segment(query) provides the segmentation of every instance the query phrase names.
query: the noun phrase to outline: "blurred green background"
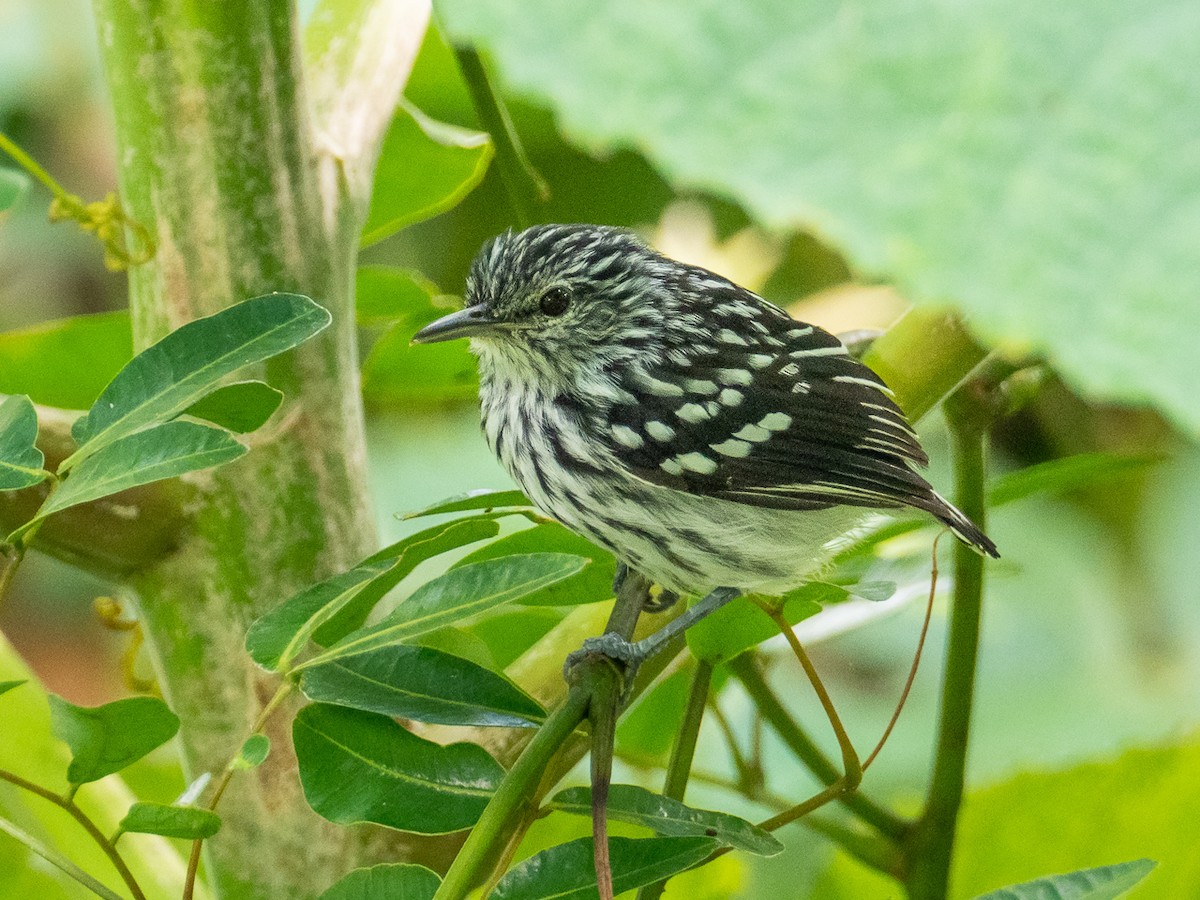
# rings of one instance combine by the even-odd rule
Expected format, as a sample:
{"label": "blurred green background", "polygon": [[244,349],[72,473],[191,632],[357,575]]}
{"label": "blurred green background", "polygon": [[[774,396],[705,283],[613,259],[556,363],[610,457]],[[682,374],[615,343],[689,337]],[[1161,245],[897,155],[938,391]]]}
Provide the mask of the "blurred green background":
{"label": "blurred green background", "polygon": [[[1156,459],[1090,485],[999,509],[988,527],[1005,557],[989,571],[959,888],[963,894],[1038,875],[1148,856],[1163,863],[1138,897],[1200,897],[1200,555],[1200,366],[1196,366],[1200,112],[1195,84],[1150,77],[1195,63],[1196,17],[1170,2],[1134,15],[1107,3],[1042,17],[1029,3],[929,6],[926,35],[911,5],[797,9],[771,3],[688,6],[614,4],[607,17],[543,3],[521,16],[501,3],[453,3],[442,11],[449,30],[481,40],[510,102],[517,129],[552,194],[539,219],[617,224],[641,229],[665,252],[721,271],[830,330],[887,326],[913,299],[957,303],[983,336],[1014,358],[1044,355],[1059,375],[994,434],[990,463],[995,474],[1078,453],[1104,451]],[[0,126],[77,194],[99,198],[115,186],[111,118],[98,69],[90,5],[80,0],[0,0]],[[380,340],[379,358],[365,354],[373,498],[382,536],[395,538],[408,527],[394,516],[463,490],[508,485],[479,435],[469,359],[458,347],[432,368],[366,323],[363,350]],[[91,603],[114,589],[53,560],[32,555],[0,611],[0,627],[54,692],[92,704],[124,693],[120,661],[129,637],[104,629]],[[122,309],[124,277],[105,271],[97,244],[71,226],[46,222],[48,196],[36,187],[0,225],[0,332],[68,316]],[[893,706],[913,651],[922,612],[917,601],[815,645],[814,658],[860,746],[872,745]],[[514,224],[495,168],[460,205],[365,248],[362,262],[415,268],[445,296],[459,293],[468,261],[484,238]],[[889,894],[808,830],[791,827],[784,840],[803,849],[691,886],[692,896],[872,898]],[[945,609],[939,599],[925,662],[898,730],[867,781],[875,794],[916,805],[929,767]],[[430,34],[406,96],[415,107],[443,122],[478,129],[468,94],[439,35]],[[763,753],[772,791],[798,799],[813,786],[768,733]],[[800,717],[821,733],[821,713],[797,673],[780,664],[771,679]],[[946,435],[936,415],[921,425],[939,489],[951,489]],[[705,723],[697,768],[727,778],[734,770],[717,727]],[[754,815],[720,789],[695,782],[688,802]],[[749,703],[731,686],[720,702],[737,731],[749,734]],[[770,34],[809,34],[788,56]],[[2,391],[18,374],[0,371]]]}

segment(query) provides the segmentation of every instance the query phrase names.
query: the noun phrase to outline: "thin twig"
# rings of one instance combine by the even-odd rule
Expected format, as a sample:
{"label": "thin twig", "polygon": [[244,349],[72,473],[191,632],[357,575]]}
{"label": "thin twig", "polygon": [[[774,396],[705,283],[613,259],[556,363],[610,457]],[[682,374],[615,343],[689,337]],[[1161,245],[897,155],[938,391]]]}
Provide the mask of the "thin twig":
{"label": "thin twig", "polygon": [[79,823],[110,860],[120,876],[136,900],[146,900],[145,894],[115,845],[100,829],[95,823],[73,800],[73,792],[67,797],[61,796],[50,790],[6,770],[0,770],[0,779],[36,795],[66,811]]}
{"label": "thin twig", "polygon": [[0,817],[0,832],[6,833],[52,865],[59,869],[95,894],[107,900],[122,900],[121,896],[112,891],[74,863],[45,845],[10,821]]}
{"label": "thin twig", "polygon": [[937,547],[942,535],[948,532],[942,530],[934,539],[931,554],[931,582],[924,617],[915,654],[897,705],[878,743],[861,765],[864,773],[881,751],[892,733],[906,702],[914,682],[922,655],[930,624],[938,577],[937,554]]}

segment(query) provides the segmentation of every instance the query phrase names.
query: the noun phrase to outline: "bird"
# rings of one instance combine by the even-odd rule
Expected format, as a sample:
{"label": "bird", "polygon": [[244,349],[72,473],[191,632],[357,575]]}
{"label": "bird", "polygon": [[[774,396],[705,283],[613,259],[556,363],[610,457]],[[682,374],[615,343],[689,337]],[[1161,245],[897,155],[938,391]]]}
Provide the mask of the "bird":
{"label": "bird", "polygon": [[792,318],[786,311],[719,274],[663,256],[631,230],[588,224],[547,224],[501,234],[486,242],[468,269],[463,307],[416,332],[414,344],[468,338],[479,365],[482,430],[491,449],[536,508],[609,552],[665,591],[704,598],[685,614],[636,645],[608,635],[584,645],[628,661],[644,659],[678,633],[742,593],[780,595],[802,585],[881,510],[908,506],[930,514],[982,555],[998,557],[997,545],[918,474],[928,457],[888,386],[827,330]]}

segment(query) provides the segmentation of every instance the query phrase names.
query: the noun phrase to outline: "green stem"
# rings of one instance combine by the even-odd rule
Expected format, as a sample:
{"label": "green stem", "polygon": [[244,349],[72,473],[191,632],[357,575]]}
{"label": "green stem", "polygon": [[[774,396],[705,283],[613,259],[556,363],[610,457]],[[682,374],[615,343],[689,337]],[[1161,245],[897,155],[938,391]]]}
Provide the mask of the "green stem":
{"label": "green stem", "polygon": [[[671,753],[662,795],[683,802],[690,775],[699,733],[711,687],[714,665],[706,660],[699,660],[691,680],[684,716]],[[667,882],[665,879],[642,887],[637,894],[637,900],[658,900],[663,894]]]}
{"label": "green stem", "polygon": [[[741,683],[762,715],[793,752],[819,780],[828,785],[834,784],[841,776],[835,765],[796,722],[770,687],[750,654],[744,654],[730,663],[731,670]],[[891,839],[899,840],[905,837],[910,827],[907,822],[859,791],[840,796],[840,802],[863,821]]]}
{"label": "green stem", "polygon": [[27,173],[40,182],[58,198],[65,201],[72,196],[39,164],[24,150],[7,136],[0,131],[0,148],[16,161]]}
{"label": "green stem", "polygon": [[529,161],[521,144],[506,108],[496,93],[477,50],[469,45],[455,46],[454,51],[481,123],[491,136],[496,153],[496,163],[511,204],[517,223],[523,228],[533,224],[534,218],[530,198],[543,202],[548,196],[547,185]]}
{"label": "green stem", "polygon": [[[106,837],[92,819],[77,805],[73,802],[74,791],[78,786],[74,785],[70,794],[64,797],[6,770],[0,770],[0,779],[36,795],[61,808],[73,817],[107,856],[130,891],[135,900],[146,900],[145,895],[132,872],[127,865],[113,841]],[[58,863],[46,856],[49,861]]]}
{"label": "green stem", "polygon": [[[539,784],[554,757],[588,715],[594,692],[603,693],[612,686],[611,663],[605,658],[584,659],[572,673],[577,676],[564,701],[543,724],[504,778],[452,864],[435,896],[435,900],[460,900],[478,885],[485,883],[512,835],[520,830],[520,823],[537,810]],[[650,584],[640,575],[630,572],[620,585],[605,632],[620,634],[627,639],[632,635]]]}
{"label": "green stem", "polygon": [[[955,574],[934,768],[925,807],[906,850],[910,868],[906,883],[911,900],[943,900],[947,895],[958,814],[963,795],[982,610],[983,558],[959,541],[955,547]],[[984,481],[984,425],[971,410],[978,407],[961,390],[945,405],[953,439],[956,476],[956,506],[982,528],[985,524]]]}
{"label": "green stem", "polygon": [[110,900],[124,900],[118,894],[112,891],[72,862],[46,846],[29,834],[4,818],[0,818],[0,831],[8,834],[36,854],[100,897]]}

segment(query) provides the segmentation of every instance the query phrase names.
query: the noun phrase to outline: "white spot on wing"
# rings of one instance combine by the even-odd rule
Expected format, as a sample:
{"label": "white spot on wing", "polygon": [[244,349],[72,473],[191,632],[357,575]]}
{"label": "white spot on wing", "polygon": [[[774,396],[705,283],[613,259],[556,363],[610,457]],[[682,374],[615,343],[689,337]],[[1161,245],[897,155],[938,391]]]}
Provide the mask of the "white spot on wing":
{"label": "white spot on wing", "polygon": [[838,382],[857,384],[875,389],[881,391],[890,396],[894,396],[894,393],[886,386],[870,380],[853,376],[841,375],[843,376],[836,376],[831,380]]}
{"label": "white spot on wing", "polygon": [[751,384],[753,380],[751,373],[746,369],[726,368],[718,370],[716,374],[724,384],[735,386],[746,386]]}
{"label": "white spot on wing", "polygon": [[710,447],[717,452],[729,457],[742,458],[748,456],[751,450],[751,444],[745,441],[734,439],[732,438],[718,444],[711,444]]}
{"label": "white spot on wing", "polygon": [[678,476],[682,474],[683,469],[674,459],[668,459],[660,463],[660,467],[669,474]]}
{"label": "white spot on wing", "polygon": [[720,402],[729,407],[736,407],[744,400],[744,394],[740,391],[730,388],[726,388],[721,391],[719,398]]}
{"label": "white spot on wing", "polygon": [[717,393],[718,387],[713,381],[704,379],[686,379],[684,383],[686,390],[695,393],[708,395]]}
{"label": "white spot on wing", "polygon": [[751,354],[745,358],[753,368],[760,369],[767,367],[774,361],[775,357],[768,354]]}
{"label": "white spot on wing", "polygon": [[638,449],[642,447],[644,443],[643,439],[637,432],[625,425],[616,425],[611,428],[611,432],[615,440],[619,443],[632,449]]}
{"label": "white spot on wing", "polygon": [[725,343],[741,346],[747,346],[747,341],[741,335],[728,328],[723,328],[718,333],[718,339]]}
{"label": "white spot on wing", "polygon": [[704,407],[696,403],[688,403],[678,409],[675,414],[679,419],[692,424],[698,424],[708,420],[711,417]]}
{"label": "white spot on wing", "polygon": [[847,349],[843,346],[835,346],[814,348],[803,350],[792,351],[789,355],[794,358],[798,358],[814,356],[823,356],[848,355]]}
{"label": "white spot on wing", "polygon": [[745,441],[758,442],[765,441],[771,437],[771,432],[762,426],[754,424],[747,424],[732,436]]}
{"label": "white spot on wing", "polygon": [[662,442],[666,442],[672,440],[676,433],[673,428],[658,420],[651,420],[646,423],[645,428],[648,434],[656,440]]}
{"label": "white spot on wing", "polygon": [[702,474],[713,474],[718,468],[716,461],[696,451],[675,456],[676,462],[685,469]]}
{"label": "white spot on wing", "polygon": [[776,412],[772,412],[763,417],[758,424],[763,428],[773,431],[782,431],[787,429],[792,423],[792,417],[784,413]]}

